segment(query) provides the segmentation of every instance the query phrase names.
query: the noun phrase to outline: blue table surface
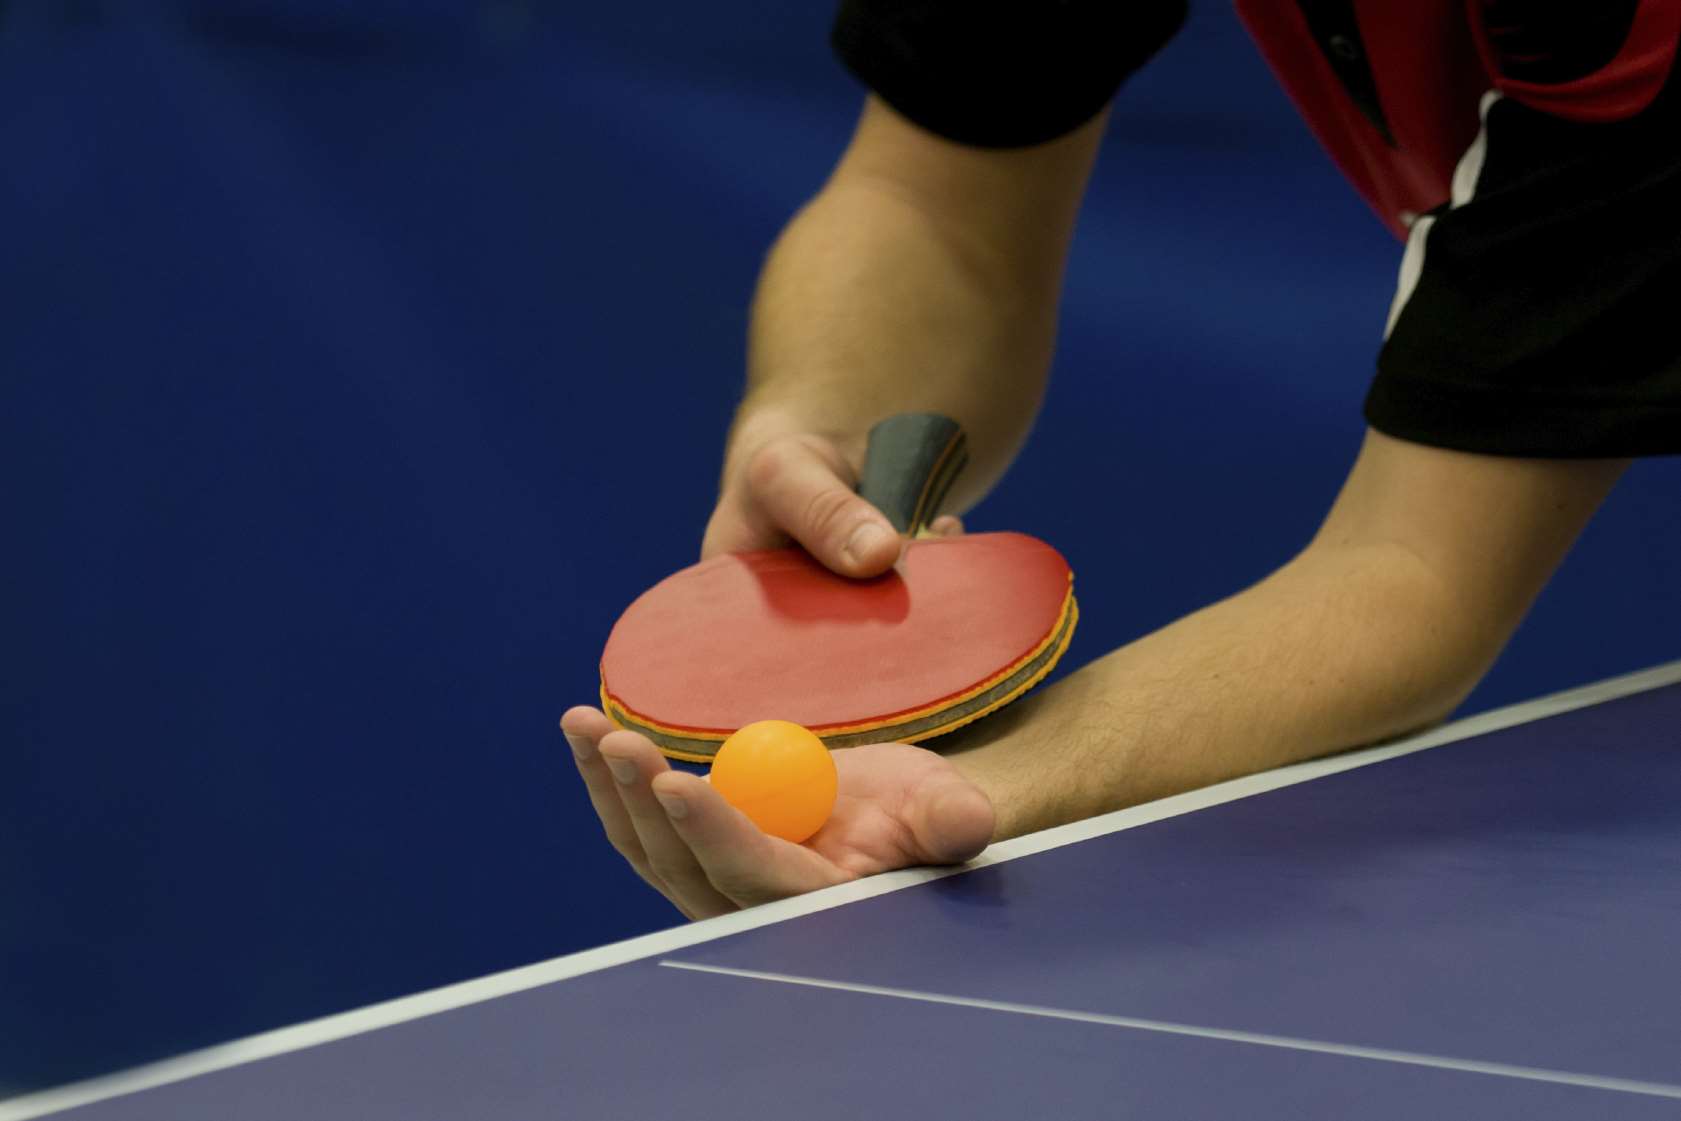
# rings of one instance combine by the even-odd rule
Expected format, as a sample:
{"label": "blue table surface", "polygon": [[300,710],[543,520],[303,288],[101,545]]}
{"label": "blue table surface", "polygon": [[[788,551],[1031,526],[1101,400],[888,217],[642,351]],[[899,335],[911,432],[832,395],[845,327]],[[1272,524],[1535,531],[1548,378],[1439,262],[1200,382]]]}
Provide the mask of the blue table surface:
{"label": "blue table surface", "polygon": [[501,997],[71,1110],[78,1121],[214,1118],[627,1117],[1116,1117],[1131,1109],[1209,1118],[1414,1118],[1435,1109],[1482,1118],[1677,1117],[1681,1106],[1681,685],[1672,685],[1183,814]]}

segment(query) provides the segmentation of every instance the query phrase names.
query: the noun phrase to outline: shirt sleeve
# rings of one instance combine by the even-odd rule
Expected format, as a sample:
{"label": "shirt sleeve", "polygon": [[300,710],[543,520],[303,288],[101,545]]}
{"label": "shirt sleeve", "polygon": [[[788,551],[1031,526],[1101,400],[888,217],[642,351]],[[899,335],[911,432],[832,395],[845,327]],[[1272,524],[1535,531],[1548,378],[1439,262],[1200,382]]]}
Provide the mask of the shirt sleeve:
{"label": "shirt sleeve", "polygon": [[1642,112],[1614,121],[1572,120],[1497,92],[1485,99],[1484,130],[1457,170],[1452,200],[1414,222],[1402,268],[1402,281],[1364,411],[1374,429],[1414,442],[1488,454],[1545,457],[1616,457],[1681,453],[1681,323],[1675,294],[1681,293],[1681,83],[1674,79]]}
{"label": "shirt sleeve", "polygon": [[982,147],[1022,147],[1054,140],[1093,118],[1107,105],[1128,75],[1144,64],[1175,34],[1186,16],[1186,0],[842,0],[830,40],[846,68],[899,113],[925,129],[955,142]]}

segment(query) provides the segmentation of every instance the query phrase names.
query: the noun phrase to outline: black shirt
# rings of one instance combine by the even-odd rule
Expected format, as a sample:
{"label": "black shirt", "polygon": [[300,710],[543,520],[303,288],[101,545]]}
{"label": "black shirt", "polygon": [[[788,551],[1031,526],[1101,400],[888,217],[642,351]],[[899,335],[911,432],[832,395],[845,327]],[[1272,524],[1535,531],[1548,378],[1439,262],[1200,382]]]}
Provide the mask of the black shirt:
{"label": "black shirt", "polygon": [[[1408,244],[1397,298],[1364,412],[1373,428],[1413,442],[1490,454],[1547,457],[1606,457],[1681,453],[1681,333],[1670,322],[1681,284],[1681,91],[1672,74],[1681,7],[1675,0],[1608,0],[1583,16],[1567,6],[1443,0],[1238,0],[1279,77],[1350,179]],[[842,63],[903,116],[946,139],[979,147],[1027,146],[1065,135],[1100,112],[1124,82],[1171,38],[1186,16],[1183,0],[842,0],[832,40]],[[1452,27],[1451,41],[1417,43],[1419,29]],[[1439,67],[1418,68],[1419,57],[1441,59]]]}

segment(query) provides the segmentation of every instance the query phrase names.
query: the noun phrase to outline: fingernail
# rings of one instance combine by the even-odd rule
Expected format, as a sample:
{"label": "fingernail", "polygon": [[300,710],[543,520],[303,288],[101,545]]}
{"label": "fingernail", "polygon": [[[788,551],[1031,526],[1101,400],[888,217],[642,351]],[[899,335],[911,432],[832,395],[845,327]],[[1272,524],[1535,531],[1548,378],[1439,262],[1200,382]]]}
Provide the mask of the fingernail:
{"label": "fingernail", "polygon": [[637,767],[632,761],[624,759],[607,758],[607,763],[616,780],[623,785],[630,785],[635,782],[637,775]]}
{"label": "fingernail", "polygon": [[686,803],[682,798],[669,795],[656,795],[656,798],[668,816],[674,819],[680,819],[686,816],[688,808]]}
{"label": "fingernail", "polygon": [[868,552],[877,547],[889,536],[888,532],[874,522],[865,522],[856,528],[843,549],[848,558],[855,562],[860,562]]}
{"label": "fingernail", "polygon": [[578,761],[587,761],[593,757],[594,753],[593,747],[588,741],[563,732],[564,737],[568,743]]}

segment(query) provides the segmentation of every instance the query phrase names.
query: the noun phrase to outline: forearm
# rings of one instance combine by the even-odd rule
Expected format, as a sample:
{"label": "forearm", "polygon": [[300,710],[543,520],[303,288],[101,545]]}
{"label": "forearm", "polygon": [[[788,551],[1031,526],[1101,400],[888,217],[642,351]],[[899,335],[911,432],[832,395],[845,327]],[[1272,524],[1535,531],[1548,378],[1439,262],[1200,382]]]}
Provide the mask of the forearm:
{"label": "forearm", "polygon": [[1264,582],[1111,653],[1003,714],[997,725],[959,746],[952,760],[992,798],[998,817],[996,840],[1056,825],[1290,762],[1391,737],[1443,719],[1465,696],[1495,657],[1506,633],[1480,626],[1433,573],[1404,550],[1382,546],[1310,549]]}
{"label": "forearm", "polygon": [[995,801],[999,838],[1043,828],[1290,762],[1392,737],[1447,717],[1487,670],[1575,539],[1628,464],[1618,460],[1540,460],[1478,455],[1412,444],[1369,431],[1354,468],[1316,537],[1294,560],[1257,585],[1114,652],[984,723],[955,745],[954,761]]}
{"label": "forearm", "polygon": [[838,435],[857,464],[868,427],[884,416],[903,411],[933,411],[954,417],[968,432],[971,463],[951,505],[963,509],[983,495],[1010,462],[1027,433],[1040,403],[1051,354],[1057,296],[1054,279],[1031,285],[1004,275],[1005,266],[975,259],[917,207],[875,184],[833,187],[813,201],[788,228],[767,261],[754,307],[749,354],[749,383],[734,441],[742,446],[787,431],[819,431]]}
{"label": "forearm", "polygon": [[1101,121],[1051,145],[1012,153],[961,148],[919,133],[878,105],[866,112],[857,137],[825,188],[790,223],[768,256],[755,297],[750,331],[748,388],[731,441],[732,461],[779,434],[816,431],[835,435],[857,463],[870,424],[897,411],[937,411],[956,418],[969,433],[970,467],[951,500],[962,509],[983,495],[1009,463],[1029,430],[1043,394],[1053,349],[1062,274],[1081,194],[1095,153]]}

